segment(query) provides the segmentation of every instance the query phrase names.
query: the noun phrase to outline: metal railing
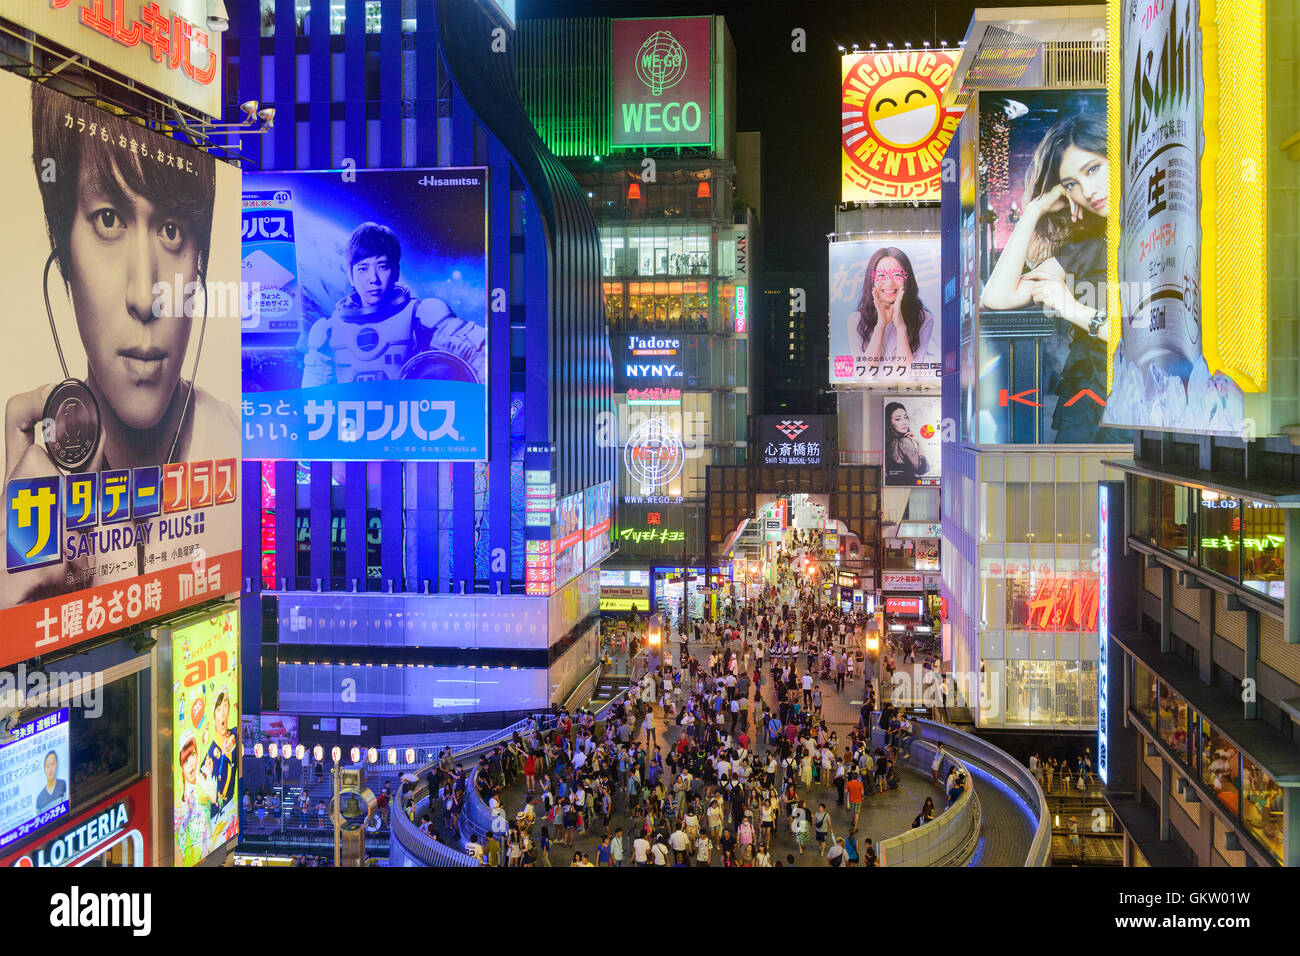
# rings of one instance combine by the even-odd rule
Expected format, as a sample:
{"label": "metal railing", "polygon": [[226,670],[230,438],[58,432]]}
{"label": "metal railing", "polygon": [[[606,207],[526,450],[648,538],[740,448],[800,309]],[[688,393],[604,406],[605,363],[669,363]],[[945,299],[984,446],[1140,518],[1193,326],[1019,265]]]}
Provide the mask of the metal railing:
{"label": "metal railing", "polygon": [[[965,764],[947,754],[940,768],[940,779],[945,778],[948,770],[955,765],[966,774],[968,783],[965,790],[952,805],[944,808],[934,819],[906,832],[881,841],[878,847],[880,866],[939,866],[962,865],[970,859],[978,842],[981,817],[981,810],[970,773]],[[914,739],[905,764],[915,771],[929,777],[931,764],[937,752],[937,744]],[[883,733],[876,727],[872,737],[879,743],[883,742]]]}

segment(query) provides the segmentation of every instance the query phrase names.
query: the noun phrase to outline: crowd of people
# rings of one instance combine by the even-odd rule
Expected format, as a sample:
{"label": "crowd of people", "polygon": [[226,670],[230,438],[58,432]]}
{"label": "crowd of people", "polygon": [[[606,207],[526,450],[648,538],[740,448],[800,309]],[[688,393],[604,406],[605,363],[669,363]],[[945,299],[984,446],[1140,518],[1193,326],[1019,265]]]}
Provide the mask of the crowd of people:
{"label": "crowd of people", "polygon": [[[824,606],[797,567],[800,549],[815,543],[796,536],[777,562],[776,581],[751,602],[727,602],[719,621],[676,621],[676,641],[665,641],[650,671],[598,721],[592,712],[558,712],[483,755],[472,775],[445,755],[429,779],[430,805],[445,833],[457,831],[470,779],[491,813],[491,830],[467,842],[466,851],[491,866],[783,866],[813,857],[831,866],[877,865],[876,843],[859,832],[869,821],[871,799],[900,787],[900,768],[909,756],[913,727],[905,714],[887,702],[877,711],[875,681],[863,673],[857,630],[867,625],[866,615]],[[824,708],[828,696],[861,679],[863,700],[855,724],[830,726]],[[935,799],[927,797],[912,822],[917,827],[935,817]],[[965,780],[940,782],[935,778],[952,803],[965,787]],[[872,746],[872,716],[878,721],[882,746]],[[420,827],[431,834],[438,829],[426,816]],[[599,836],[594,851],[577,845]]]}

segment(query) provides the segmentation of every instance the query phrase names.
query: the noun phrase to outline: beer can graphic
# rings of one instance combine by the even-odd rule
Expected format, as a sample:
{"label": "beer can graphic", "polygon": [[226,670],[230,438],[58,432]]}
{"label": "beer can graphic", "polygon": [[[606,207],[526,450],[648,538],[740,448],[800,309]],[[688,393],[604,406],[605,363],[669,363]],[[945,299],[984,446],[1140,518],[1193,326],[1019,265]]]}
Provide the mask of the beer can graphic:
{"label": "beer can graphic", "polygon": [[1126,116],[1121,128],[1123,205],[1119,268],[1123,354],[1145,380],[1174,374],[1185,381],[1203,357],[1200,305],[1200,255],[1199,164],[1201,148],[1200,104],[1203,98],[1197,0],[1173,0],[1166,15],[1143,20],[1125,13],[1122,93]]}
{"label": "beer can graphic", "polygon": [[241,314],[242,332],[248,333],[299,333],[301,319],[291,191],[284,189],[243,192],[242,229]]}

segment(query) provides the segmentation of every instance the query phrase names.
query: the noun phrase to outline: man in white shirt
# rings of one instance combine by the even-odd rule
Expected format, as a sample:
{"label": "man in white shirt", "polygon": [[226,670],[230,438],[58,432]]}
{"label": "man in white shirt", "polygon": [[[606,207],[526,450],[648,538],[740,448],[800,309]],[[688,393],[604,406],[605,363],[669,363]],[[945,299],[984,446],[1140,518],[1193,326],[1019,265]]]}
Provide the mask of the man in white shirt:
{"label": "man in white shirt", "polygon": [[803,694],[803,701],[805,708],[811,707],[813,680],[811,674],[806,671],[802,677],[801,683]]}
{"label": "man in white shirt", "polygon": [[669,851],[667,846],[661,842],[656,842],[652,848],[653,861],[656,867],[666,867],[668,864]]}
{"label": "man in white shirt", "polygon": [[685,861],[685,854],[689,848],[689,839],[683,828],[680,825],[669,837],[669,845],[675,855],[673,861]]}
{"label": "man in white shirt", "polygon": [[651,845],[644,835],[639,835],[633,844],[634,866],[641,867],[648,865]]}

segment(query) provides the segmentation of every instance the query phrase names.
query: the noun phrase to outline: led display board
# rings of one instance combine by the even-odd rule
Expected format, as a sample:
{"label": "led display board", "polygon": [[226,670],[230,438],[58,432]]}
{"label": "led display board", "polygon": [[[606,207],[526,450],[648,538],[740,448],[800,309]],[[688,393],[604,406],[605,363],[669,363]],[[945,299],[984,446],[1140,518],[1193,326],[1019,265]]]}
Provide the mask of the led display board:
{"label": "led display board", "polygon": [[711,145],[713,140],[712,87],[712,21],[709,16],[653,19],[616,19],[611,22],[612,146],[620,147]]}
{"label": "led display board", "polygon": [[610,537],[611,525],[613,483],[608,481],[586,489],[584,504],[584,542],[585,562],[586,568],[594,568],[602,558],[609,554],[611,549]]}
{"label": "led display board", "polygon": [[941,197],[941,163],[961,116],[961,111],[943,108],[941,100],[960,57],[960,50],[906,50],[845,54],[841,59],[841,163],[842,169],[841,202],[938,202]]}
{"label": "led display board", "polygon": [[799,417],[764,416],[759,419],[757,457],[760,464],[767,465],[795,465],[818,466],[827,463],[830,450],[826,443],[826,419],[816,415]]}
{"label": "led display board", "polygon": [[830,243],[829,347],[830,381],[834,384],[889,384],[938,381],[941,372],[940,267],[940,240],[936,238],[923,240],[875,238],[869,241],[847,241]]}
{"label": "led display board", "polygon": [[11,729],[9,742],[0,745],[0,850],[18,841],[66,815],[71,805],[71,769],[69,755],[69,711],[65,707]]}
{"label": "led display board", "polygon": [[940,484],[941,446],[941,401],[938,395],[896,395],[887,397],[883,403],[884,465],[884,485],[912,487]]}
{"label": "led display board", "polygon": [[414,169],[260,173],[247,176],[243,211],[244,271],[260,285],[244,297],[243,325],[244,451],[249,458],[321,460],[481,460],[486,457],[487,369],[486,170],[479,168]]}

